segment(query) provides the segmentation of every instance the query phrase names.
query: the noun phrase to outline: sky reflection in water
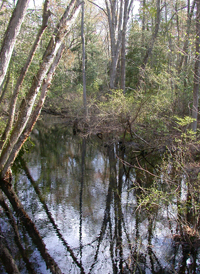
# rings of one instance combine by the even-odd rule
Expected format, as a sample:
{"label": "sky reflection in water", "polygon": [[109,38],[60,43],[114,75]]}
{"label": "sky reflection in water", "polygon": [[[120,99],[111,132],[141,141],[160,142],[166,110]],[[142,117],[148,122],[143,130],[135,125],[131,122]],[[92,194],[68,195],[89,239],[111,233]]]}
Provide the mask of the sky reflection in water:
{"label": "sky reflection in water", "polygon": [[[141,173],[133,169],[124,168],[121,162],[116,156],[128,160],[131,150],[122,148],[118,145],[111,142],[100,140],[96,137],[85,140],[70,134],[66,128],[53,127],[47,130],[39,126],[37,131],[31,137],[36,146],[27,154],[22,156],[24,160],[15,175],[14,188],[26,211],[36,225],[49,253],[57,263],[63,273],[98,273],[102,274],[117,273],[200,273],[198,252],[195,253],[196,259],[195,272],[190,272],[189,266],[193,259],[189,251],[185,252],[181,244],[176,244],[172,239],[173,234],[177,233],[177,225],[176,221],[177,213],[176,204],[171,204],[171,207],[158,206],[150,214],[140,208],[138,199],[139,191],[133,188],[133,183],[137,181]],[[36,248],[27,234],[19,224],[29,253],[29,259],[33,263],[36,273],[50,273]],[[10,227],[4,215],[1,214],[0,224],[4,235]],[[20,257],[17,260],[21,273],[28,273]],[[155,155],[148,159],[155,164]],[[9,234],[10,244],[15,245],[13,240]],[[150,186],[152,181],[146,182],[146,186]],[[4,273],[3,266],[0,270]]]}

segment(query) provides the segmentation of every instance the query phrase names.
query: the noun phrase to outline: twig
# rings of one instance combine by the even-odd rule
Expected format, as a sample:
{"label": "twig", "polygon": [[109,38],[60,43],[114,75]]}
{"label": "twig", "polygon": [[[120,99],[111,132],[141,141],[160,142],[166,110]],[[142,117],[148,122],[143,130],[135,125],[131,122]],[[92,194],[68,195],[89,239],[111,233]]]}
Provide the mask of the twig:
{"label": "twig", "polygon": [[[162,179],[161,176],[156,175],[145,169],[140,166],[142,165],[140,165],[138,160],[136,156],[136,158],[138,165],[139,166],[133,165],[132,165],[126,161],[121,159],[117,154],[116,156],[122,163],[123,164],[127,166],[141,170],[151,175],[152,176],[153,176],[161,180]],[[173,181],[169,179],[166,180],[170,182],[173,183]],[[178,188],[177,188],[175,192],[176,192]]]}
{"label": "twig", "polygon": [[147,144],[150,145],[150,144],[141,137],[134,132],[133,132],[135,136]]}
{"label": "twig", "polygon": [[89,0],[87,1],[96,6],[105,13],[106,16],[108,16],[105,10],[97,4],[92,1]]}

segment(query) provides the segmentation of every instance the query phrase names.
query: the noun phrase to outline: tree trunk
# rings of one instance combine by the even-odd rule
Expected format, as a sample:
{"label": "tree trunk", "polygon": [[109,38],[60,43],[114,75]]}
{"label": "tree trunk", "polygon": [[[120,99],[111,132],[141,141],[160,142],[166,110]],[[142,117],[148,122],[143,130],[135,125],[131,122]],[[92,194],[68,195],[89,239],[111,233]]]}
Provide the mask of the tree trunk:
{"label": "tree trunk", "polygon": [[[113,1],[109,0],[110,4],[111,5],[109,5],[107,0],[105,0],[107,12],[109,28],[110,37],[111,47],[111,57],[110,76],[110,89],[114,89],[115,87],[116,74],[117,70],[117,65],[120,51],[121,43],[121,28],[119,27],[121,24],[122,17],[119,16],[120,13],[121,15],[121,10],[118,15],[118,12],[117,14],[118,8],[118,1],[116,0]],[[118,26],[118,31],[116,35],[117,24]],[[120,7],[122,8],[122,2],[124,1],[121,1],[121,3]],[[117,22],[116,20],[117,16],[119,18]]]}
{"label": "tree trunk", "polygon": [[23,82],[24,78],[33,59],[35,53],[45,29],[46,29],[49,16],[50,16],[50,12],[48,10],[48,4],[49,0],[45,0],[43,14],[43,20],[42,25],[38,33],[34,43],[32,47],[26,62],[23,68],[22,68],[20,76],[19,76],[15,87],[14,90],[11,101],[10,100],[9,117],[6,127],[3,134],[2,134],[0,146],[0,150],[2,149],[2,145],[5,144],[9,133],[13,125],[15,114],[17,100],[20,88]]}
{"label": "tree trunk", "polygon": [[128,13],[127,15],[128,7],[128,0],[125,0],[124,13],[124,18],[122,34],[122,38],[121,55],[121,80],[120,87],[124,94],[125,94],[125,78],[126,72],[125,70],[126,66],[126,62],[125,58],[126,54],[126,31],[127,23],[128,17],[127,19]]}
{"label": "tree trunk", "polygon": [[144,39],[145,41],[144,36],[145,26],[146,16],[145,12],[146,0],[142,0],[142,34],[141,43],[143,48],[144,46]]}
{"label": "tree trunk", "polygon": [[86,57],[85,48],[85,44],[84,27],[84,0],[82,3],[82,13],[81,26],[81,30],[82,46],[82,70],[83,86],[83,96],[84,112],[86,118],[88,115],[87,107],[87,103],[86,86],[86,76],[85,63]]}
{"label": "tree trunk", "polygon": [[[4,241],[1,238],[0,243],[0,255],[2,262],[4,265],[5,269],[8,274],[20,274],[19,270],[17,266]],[[1,235],[0,233],[0,237],[4,237]]]}
{"label": "tree trunk", "polygon": [[[57,43],[54,43],[54,38],[52,38],[50,42],[42,63],[39,70],[37,74],[37,76],[34,76],[31,88],[26,96],[26,99],[23,99],[21,104],[20,107],[20,112],[19,117],[14,127],[10,137],[9,141],[2,151],[1,157],[0,160],[0,170],[2,171],[5,165],[14,146],[18,140],[22,133],[31,115],[32,110],[34,106],[35,101],[40,89],[42,82],[46,75],[50,66],[53,61],[54,57],[57,52],[58,46],[60,46],[61,42],[60,38]],[[2,173],[2,176],[6,175]]]}
{"label": "tree trunk", "polygon": [[1,93],[0,100],[0,105],[2,102],[7,89],[10,79],[10,68],[5,78],[4,77],[5,83],[5,85],[3,82],[2,88],[3,86],[2,91],[0,88],[0,95]]}
{"label": "tree trunk", "polygon": [[125,90],[126,72],[126,37],[127,25],[131,8],[133,3],[133,0],[125,0],[124,9],[123,22],[122,39],[121,56],[121,80],[120,87],[123,91],[124,95],[125,94]]}
{"label": "tree trunk", "polygon": [[[11,163],[12,163],[19,151],[20,150],[16,150],[16,146],[21,140],[24,142],[30,133],[26,128],[27,124],[30,120],[33,126],[36,120],[32,121],[31,115],[33,114],[35,101],[38,94],[41,86],[46,76],[50,70],[51,65],[54,64],[55,57],[61,45],[64,38],[68,32],[66,30],[66,26],[67,22],[71,20],[78,7],[80,4],[80,0],[71,0],[55,30],[45,52],[39,69],[37,73],[33,78],[32,84],[26,96],[22,101],[20,107],[20,111],[17,122],[14,126],[8,141],[4,147],[1,154],[0,160],[0,164],[1,178],[5,178],[4,177]],[[28,135],[24,136],[25,132]],[[50,85],[50,83],[47,84]]]}
{"label": "tree trunk", "polygon": [[15,45],[16,39],[18,35],[28,6],[29,0],[18,0],[18,1],[13,13],[6,31],[4,37],[0,51],[0,86],[1,86],[3,82],[6,75],[9,64],[12,54]]}
{"label": "tree trunk", "polygon": [[33,128],[39,117],[42,108],[44,104],[48,89],[50,87],[53,75],[56,69],[64,49],[64,44],[62,44],[55,58],[54,62],[51,67],[48,73],[45,81],[43,81],[42,85],[40,98],[28,122],[23,132],[20,136],[17,142],[14,146],[12,152],[11,152],[7,161],[1,173],[3,177],[4,176],[9,168],[12,164],[21,148],[27,139]]}
{"label": "tree trunk", "polygon": [[194,0],[191,8],[191,12],[190,9],[190,1],[188,0],[188,13],[187,28],[185,36],[185,39],[182,52],[183,54],[181,55],[179,64],[178,69],[178,74],[180,74],[184,59],[185,57],[185,61],[187,59],[188,41],[190,32],[191,24],[191,20],[193,15],[194,9],[196,2],[196,0]]}
{"label": "tree trunk", "polygon": [[117,74],[117,67],[119,59],[120,53],[121,50],[122,56],[121,54],[122,60],[121,67],[123,68],[123,72],[121,72],[122,84],[120,85],[124,91],[125,87],[125,43],[126,31],[128,19],[133,1],[134,0],[105,0],[107,14],[109,29],[111,49],[111,54],[110,77],[110,89],[115,89],[116,87],[115,86]]}
{"label": "tree trunk", "polygon": [[197,129],[198,107],[199,95],[199,86],[200,68],[200,0],[196,0],[197,7],[196,16],[196,54],[195,59],[194,76],[193,95],[193,101],[192,116],[195,120],[192,124],[192,129],[195,133]]}

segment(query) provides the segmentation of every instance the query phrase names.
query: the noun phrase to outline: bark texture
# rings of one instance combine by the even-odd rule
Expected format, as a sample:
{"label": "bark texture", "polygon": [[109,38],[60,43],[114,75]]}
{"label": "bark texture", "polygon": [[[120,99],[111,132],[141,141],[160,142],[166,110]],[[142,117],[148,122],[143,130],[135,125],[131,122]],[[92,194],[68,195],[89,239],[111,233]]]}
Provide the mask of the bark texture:
{"label": "bark texture", "polygon": [[[0,241],[0,257],[7,273],[10,274],[20,274],[19,270],[11,254],[10,253],[9,249],[7,247],[2,239]],[[3,237],[1,234],[0,237]]]}
{"label": "bark texture", "polygon": [[40,113],[45,101],[49,86],[50,86],[53,75],[56,69],[64,49],[64,44],[62,44],[58,51],[58,52],[52,65],[47,75],[47,79],[43,81],[41,89],[41,94],[38,102],[33,112],[32,113],[30,118],[23,132],[14,146],[12,152],[11,152],[7,161],[2,171],[2,174],[5,174],[14,161],[18,153],[30,134],[35,124],[39,117]]}
{"label": "bark texture", "polygon": [[[32,84],[25,97],[22,101],[20,107],[20,112],[17,120],[10,134],[9,138],[3,147],[0,158],[0,166],[1,178],[3,178],[11,165],[15,159],[22,145],[25,141],[29,135],[38,117],[34,112],[34,110],[39,113],[43,104],[46,94],[47,88],[50,86],[52,77],[57,65],[57,54],[62,46],[63,40],[68,33],[67,28],[67,23],[71,20],[80,4],[80,0],[71,0],[59,22],[50,40],[45,52],[39,69],[35,76],[33,77]],[[39,104],[36,108],[33,108],[40,89],[43,84],[43,88],[42,97]]]}
{"label": "bark texture", "polygon": [[9,115],[9,119],[8,119],[6,127],[3,134],[2,135],[0,145],[0,150],[1,150],[3,145],[6,141],[9,133],[13,125],[15,115],[17,100],[19,94],[20,88],[22,84],[29,67],[32,61],[37,48],[41,39],[42,35],[44,32],[47,26],[48,19],[50,15],[50,11],[48,9],[49,0],[46,0],[44,4],[43,16],[43,20],[41,28],[39,30],[34,43],[31,49],[28,57],[26,62],[24,66],[21,70],[21,72],[18,78],[16,85],[14,89],[12,98],[10,102]]}
{"label": "bark texture", "polygon": [[9,64],[15,44],[17,36],[18,36],[21,26],[22,23],[24,19],[29,2],[29,0],[18,0],[17,4],[15,8],[5,33],[0,52],[0,86],[1,86],[3,82],[6,75]]}

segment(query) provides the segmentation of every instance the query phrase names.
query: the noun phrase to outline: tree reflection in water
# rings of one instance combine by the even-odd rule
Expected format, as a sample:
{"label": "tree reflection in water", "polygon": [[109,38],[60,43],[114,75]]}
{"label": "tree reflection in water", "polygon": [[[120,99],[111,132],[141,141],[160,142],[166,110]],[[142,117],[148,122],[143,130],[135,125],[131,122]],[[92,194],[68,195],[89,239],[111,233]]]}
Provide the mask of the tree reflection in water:
{"label": "tree reflection in water", "polygon": [[[29,153],[21,156],[18,160],[12,189],[5,182],[1,182],[2,193],[0,195],[0,239],[2,264],[0,268],[1,273],[39,273],[200,273],[199,240],[186,239],[182,225],[177,221],[183,213],[178,210],[179,197],[175,197],[169,204],[158,204],[144,208],[139,204],[142,192],[152,186],[154,178],[150,174],[158,172],[154,169],[157,159],[156,155],[149,155],[146,162],[144,157],[140,155],[134,155],[128,147],[116,144],[111,139],[101,143],[98,138],[84,139],[73,137],[64,129],[55,127],[47,130],[39,128],[37,134],[32,136],[35,146]],[[145,169],[151,170],[149,174],[132,166],[139,163]],[[191,216],[187,211],[185,220],[192,223]],[[122,164],[124,160],[133,164],[129,167]]]}

